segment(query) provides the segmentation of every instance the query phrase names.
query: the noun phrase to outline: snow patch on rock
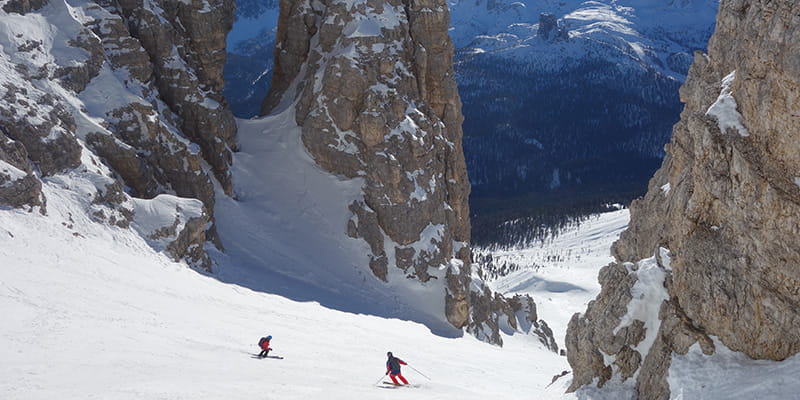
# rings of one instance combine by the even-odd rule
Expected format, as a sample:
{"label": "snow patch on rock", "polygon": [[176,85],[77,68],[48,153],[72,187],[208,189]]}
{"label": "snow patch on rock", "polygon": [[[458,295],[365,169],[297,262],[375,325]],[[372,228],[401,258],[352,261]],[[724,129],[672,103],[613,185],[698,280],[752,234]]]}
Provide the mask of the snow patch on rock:
{"label": "snow patch on rock", "polygon": [[749,136],[749,132],[743,123],[743,117],[737,110],[737,103],[733,95],[732,86],[736,76],[736,71],[733,71],[722,80],[720,94],[716,101],[707,110],[706,114],[715,117],[718,121],[718,125],[721,132],[724,133],[730,128],[736,129],[740,136],[746,137]]}
{"label": "snow patch on rock", "polygon": [[196,199],[182,198],[176,196],[162,194],[150,200],[146,199],[132,199],[135,213],[132,226],[144,237],[152,247],[158,251],[163,251],[176,239],[190,219],[201,218],[204,214],[202,201]]}
{"label": "snow patch on rock", "polygon": [[662,303],[670,298],[664,283],[667,275],[665,269],[661,268],[655,258],[653,257],[639,261],[635,265],[631,263],[625,263],[630,273],[635,273],[638,279],[631,290],[632,299],[627,307],[627,312],[621,319],[619,325],[612,331],[615,335],[623,328],[632,325],[635,320],[643,321],[645,328],[645,337],[634,349],[645,358],[656,338],[661,322],[658,316]]}
{"label": "snow patch on rock", "polygon": [[28,175],[23,171],[4,161],[0,159],[0,174],[4,175],[8,180],[0,185],[0,187],[6,187],[10,186],[13,182],[23,178]]}

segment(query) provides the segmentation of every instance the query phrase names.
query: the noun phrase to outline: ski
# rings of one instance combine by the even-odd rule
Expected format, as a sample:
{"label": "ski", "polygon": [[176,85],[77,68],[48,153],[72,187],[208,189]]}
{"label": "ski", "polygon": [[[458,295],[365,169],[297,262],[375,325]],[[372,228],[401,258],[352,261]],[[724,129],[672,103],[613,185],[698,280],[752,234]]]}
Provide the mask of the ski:
{"label": "ski", "polygon": [[386,381],[385,381],[378,387],[382,387],[399,388],[404,387],[408,388],[412,388],[419,387],[419,385],[415,384],[403,384],[397,385],[392,382]]}
{"label": "ski", "polygon": [[284,359],[284,357],[280,356],[270,356],[262,357],[257,354],[251,354],[251,358],[258,359],[270,358],[273,359]]}
{"label": "ski", "polygon": [[395,385],[392,383],[388,383],[390,384],[380,384],[376,385],[377,388],[390,389],[415,388],[419,388],[421,386],[417,385]]}

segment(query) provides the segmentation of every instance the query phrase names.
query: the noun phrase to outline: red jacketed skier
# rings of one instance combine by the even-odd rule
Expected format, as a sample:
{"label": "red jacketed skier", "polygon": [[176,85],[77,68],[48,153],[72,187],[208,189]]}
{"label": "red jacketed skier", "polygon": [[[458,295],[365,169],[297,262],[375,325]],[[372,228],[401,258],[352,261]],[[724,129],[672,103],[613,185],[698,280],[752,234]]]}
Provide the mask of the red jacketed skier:
{"label": "red jacketed skier", "polygon": [[262,357],[267,357],[268,354],[271,349],[269,346],[272,337],[270,334],[269,336],[263,337],[259,340],[259,345],[262,351],[261,352],[258,356],[264,358]]}
{"label": "red jacketed skier", "polygon": [[396,378],[399,378],[403,383],[407,385],[408,381],[403,377],[401,373],[401,369],[400,365],[407,365],[404,361],[400,359],[393,356],[391,352],[387,352],[388,359],[386,363],[387,369],[386,375],[388,373],[392,381],[396,385],[400,385]]}

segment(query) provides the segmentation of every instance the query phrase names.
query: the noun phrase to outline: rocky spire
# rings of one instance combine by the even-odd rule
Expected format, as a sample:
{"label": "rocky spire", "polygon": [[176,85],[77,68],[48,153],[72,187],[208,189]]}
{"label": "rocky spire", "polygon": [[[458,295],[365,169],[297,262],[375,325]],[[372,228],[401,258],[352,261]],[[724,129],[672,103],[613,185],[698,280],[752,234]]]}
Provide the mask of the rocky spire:
{"label": "rocky spire", "polygon": [[[673,133],[663,165],[650,182],[648,194],[631,206],[631,225],[612,249],[618,262],[601,270],[602,292],[583,315],[575,315],[569,325],[567,340],[568,356],[575,373],[571,390],[590,384],[598,376],[600,386],[615,374],[623,380],[633,377],[640,399],[667,399],[670,395],[666,377],[673,351],[684,355],[692,344],[698,342],[707,354],[715,350],[709,335],[718,337],[725,346],[758,359],[782,360],[800,351],[800,274],[800,250],[795,243],[800,227],[800,61],[799,3],[795,1],[725,0],[721,1],[716,30],[710,42],[708,54],[697,53],[686,83],[680,92],[685,108]],[[635,305],[630,292],[661,270],[664,284],[642,294],[664,291],[659,310],[636,319],[628,318]],[[656,255],[650,262],[639,261]]]}
{"label": "rocky spire", "polygon": [[544,40],[558,41],[563,40],[567,40],[569,37],[569,33],[563,23],[560,23],[556,15],[549,13],[541,13],[539,16],[539,21],[537,33],[538,37]]}
{"label": "rocky spire", "polygon": [[[470,189],[461,142],[463,118],[453,70],[453,45],[449,37],[449,11],[444,0],[282,0],[276,41],[274,74],[270,93],[263,104],[263,114],[293,106],[297,123],[302,129],[303,143],[316,162],[327,171],[350,179],[363,179],[363,197],[349,205],[352,215],[347,232],[366,241],[371,249],[369,268],[376,277],[385,281],[399,269],[405,278],[423,283],[443,279],[447,293],[432,294],[446,297],[444,315],[455,328],[466,328],[492,341],[500,342],[497,319],[507,316],[516,324],[514,310],[502,297],[494,303],[491,293],[480,290],[471,293],[470,236],[468,197]],[[470,313],[470,308],[482,310],[480,318]]]}

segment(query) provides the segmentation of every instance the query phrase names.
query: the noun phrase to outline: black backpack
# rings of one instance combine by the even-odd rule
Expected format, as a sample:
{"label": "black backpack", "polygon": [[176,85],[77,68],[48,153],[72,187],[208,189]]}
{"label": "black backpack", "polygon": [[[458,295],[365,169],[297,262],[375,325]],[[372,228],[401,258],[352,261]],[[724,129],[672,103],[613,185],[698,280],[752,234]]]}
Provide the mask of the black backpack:
{"label": "black backpack", "polygon": [[259,340],[258,345],[261,346],[262,346],[265,341],[267,341],[267,338],[265,337],[263,337]]}

